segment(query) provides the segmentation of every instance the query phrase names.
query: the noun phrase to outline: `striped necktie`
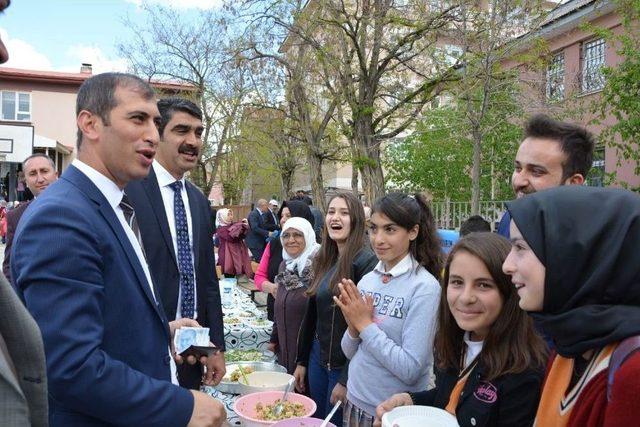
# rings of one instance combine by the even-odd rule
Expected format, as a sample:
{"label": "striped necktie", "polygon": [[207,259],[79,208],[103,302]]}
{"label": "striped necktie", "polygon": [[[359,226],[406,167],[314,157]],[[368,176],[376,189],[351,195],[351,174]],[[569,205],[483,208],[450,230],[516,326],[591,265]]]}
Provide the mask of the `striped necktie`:
{"label": "striped necktie", "polygon": [[123,196],[119,206],[122,210],[124,214],[125,219],[127,223],[133,232],[142,250],[142,252],[146,260],[146,256],[139,227],[133,206],[131,204],[126,194],[123,193]]}

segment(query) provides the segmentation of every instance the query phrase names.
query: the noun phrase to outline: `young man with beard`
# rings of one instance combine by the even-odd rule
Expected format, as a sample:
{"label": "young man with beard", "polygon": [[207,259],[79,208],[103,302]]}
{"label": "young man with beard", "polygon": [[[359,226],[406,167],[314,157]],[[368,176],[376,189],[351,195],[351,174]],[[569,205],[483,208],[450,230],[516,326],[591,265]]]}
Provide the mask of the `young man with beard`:
{"label": "young man with beard", "polygon": [[[533,117],[526,123],[524,139],[518,149],[514,163],[514,171],[512,175],[512,186],[517,198],[549,188],[565,185],[583,185],[592,164],[593,154],[595,144],[593,135],[584,128],[576,125],[555,120],[545,115],[541,114]],[[509,238],[509,225],[511,219],[509,213],[505,212],[498,226],[497,233]]]}
{"label": "young man with beard", "polygon": [[[170,320],[184,318],[196,319],[200,325],[210,328],[210,341],[224,352],[224,337],[221,306],[212,239],[213,231],[209,202],[199,189],[186,179],[185,174],[195,168],[203,145],[202,139],[203,127],[201,110],[192,102],[178,97],[159,100],[157,106],[161,116],[159,128],[160,138],[156,156],[148,176],[140,181],[130,182],[125,191],[136,213],[146,257],[167,316]],[[195,390],[199,389],[202,377],[200,364],[178,366],[179,385]],[[206,384],[215,386],[225,374],[224,354],[220,352],[208,360]]]}

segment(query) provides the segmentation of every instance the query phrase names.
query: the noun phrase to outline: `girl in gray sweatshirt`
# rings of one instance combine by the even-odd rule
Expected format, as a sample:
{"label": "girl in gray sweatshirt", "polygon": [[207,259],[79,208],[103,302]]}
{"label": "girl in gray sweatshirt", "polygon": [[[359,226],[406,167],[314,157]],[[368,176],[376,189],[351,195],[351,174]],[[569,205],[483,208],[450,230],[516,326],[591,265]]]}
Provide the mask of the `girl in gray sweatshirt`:
{"label": "girl in gray sweatshirt", "polygon": [[379,260],[374,270],[363,277],[357,287],[347,279],[340,284],[340,296],[334,298],[349,325],[341,341],[343,351],[350,360],[346,404],[343,418],[344,426],[371,427],[377,405],[399,391],[426,389],[433,361],[433,343],[441,287],[436,277],[441,273],[442,255],[432,215],[427,205],[419,195],[409,196],[399,193],[392,193],[377,200],[373,207],[369,233],[371,245]]}

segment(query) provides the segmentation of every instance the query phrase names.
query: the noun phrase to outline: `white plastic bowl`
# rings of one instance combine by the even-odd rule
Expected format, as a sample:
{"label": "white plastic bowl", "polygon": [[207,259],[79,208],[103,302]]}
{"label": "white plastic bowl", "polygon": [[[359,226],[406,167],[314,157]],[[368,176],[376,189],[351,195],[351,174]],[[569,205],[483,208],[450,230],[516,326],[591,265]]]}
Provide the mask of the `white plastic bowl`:
{"label": "white plastic bowl", "polygon": [[289,374],[281,372],[256,371],[246,375],[249,384],[245,383],[243,376],[238,379],[238,387],[241,394],[243,395],[251,393],[267,391],[285,391],[288,381],[294,377]]}
{"label": "white plastic bowl", "polygon": [[403,406],[395,408],[391,411],[384,414],[382,418],[382,427],[460,427],[456,418],[445,410],[428,406]]}

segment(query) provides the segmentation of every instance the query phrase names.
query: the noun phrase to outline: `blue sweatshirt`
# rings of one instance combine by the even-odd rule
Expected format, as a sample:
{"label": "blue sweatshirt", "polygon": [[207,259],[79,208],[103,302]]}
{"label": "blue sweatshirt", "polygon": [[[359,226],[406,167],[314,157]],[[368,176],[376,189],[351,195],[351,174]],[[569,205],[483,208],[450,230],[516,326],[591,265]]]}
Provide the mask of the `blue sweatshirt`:
{"label": "blue sweatshirt", "polygon": [[[348,330],[344,334],[341,344],[344,354],[350,359],[347,389],[347,398],[354,404],[374,416],[376,406],[396,393],[410,391],[424,391],[427,387],[433,360],[433,345],[441,290],[438,280],[432,275],[409,254],[386,274],[382,263],[378,263],[374,270],[363,277],[357,286],[361,293],[374,296],[374,322],[364,329],[358,338],[351,337]],[[383,279],[385,274],[392,275],[384,284]]]}

